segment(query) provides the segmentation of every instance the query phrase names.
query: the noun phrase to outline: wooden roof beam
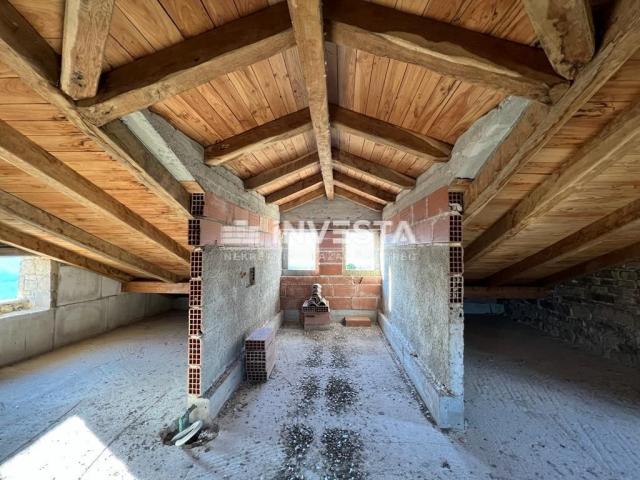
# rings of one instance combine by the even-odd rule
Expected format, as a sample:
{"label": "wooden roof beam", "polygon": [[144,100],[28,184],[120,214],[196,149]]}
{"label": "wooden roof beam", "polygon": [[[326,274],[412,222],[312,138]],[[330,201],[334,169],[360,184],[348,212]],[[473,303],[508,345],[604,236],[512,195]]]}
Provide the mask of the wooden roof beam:
{"label": "wooden roof beam", "polygon": [[573,79],[579,70],[591,60],[595,51],[595,40],[591,6],[589,0],[523,0],[524,6],[535,32],[555,71],[567,79]]}
{"label": "wooden roof beam", "polygon": [[493,286],[502,285],[522,275],[532,269],[553,261],[556,262],[568,256],[576,254],[601,242],[603,238],[607,237],[626,227],[640,223],[640,199],[629,204],[594,222],[536,253],[500,271],[487,278],[484,283]]}
{"label": "wooden roof beam", "polygon": [[68,95],[76,100],[95,96],[98,88],[104,56],[115,0],[66,0],[65,5],[62,51],[62,60],[60,84],[62,90]]}
{"label": "wooden roof beam", "polygon": [[303,172],[313,165],[317,164],[319,160],[316,152],[312,152],[277,167],[270,169],[259,174],[244,180],[245,189],[250,190],[258,190],[269,186],[276,182],[283,180]]}
{"label": "wooden roof beam", "polygon": [[323,178],[321,174],[315,174],[270,194],[265,197],[265,203],[274,203],[279,204],[286,203],[289,198],[294,196],[297,197],[316,189],[320,185],[324,183]]}
{"label": "wooden roof beam", "polygon": [[334,182],[345,189],[353,191],[356,193],[369,198],[374,201],[384,204],[394,202],[397,195],[381,189],[362,181],[340,172],[334,172]]}
{"label": "wooden roof beam", "polygon": [[545,215],[556,205],[578,191],[582,186],[595,178],[625,154],[629,149],[634,147],[634,141],[640,137],[640,100],[636,100],[629,108],[620,114],[599,133],[577,151],[570,161],[564,163],[560,170],[556,172],[525,197],[516,207],[510,210],[465,249],[465,264],[470,265],[482,256],[493,250],[501,243],[515,236],[530,224],[535,218]]}
{"label": "wooden roof beam", "polygon": [[343,198],[347,199],[355,203],[375,211],[382,211],[384,205],[362,196],[339,186],[336,186],[335,191],[336,195]]}
{"label": "wooden roof beam", "polygon": [[313,129],[309,110],[306,108],[284,116],[239,134],[206,147],[205,152],[205,162],[209,165],[220,165],[234,160],[240,157],[263,149],[274,143],[284,141]]}
{"label": "wooden roof beam", "polygon": [[316,141],[322,177],[327,198],[331,201],[334,197],[333,172],[331,153],[331,137],[329,121],[327,78],[324,47],[323,18],[320,0],[287,0],[289,11],[296,41],[306,88],[310,114]]}
{"label": "wooden roof beam", "polygon": [[325,195],[324,188],[321,186],[295,199],[283,204],[279,206],[281,214],[282,213],[286,212],[322,197]]}
{"label": "wooden roof beam", "polygon": [[364,175],[401,189],[410,189],[416,186],[416,179],[398,172],[388,167],[335,148],[332,151],[333,154],[334,168],[344,173],[344,169],[353,169]]}
{"label": "wooden roof beam", "polygon": [[451,152],[451,146],[430,137],[409,131],[401,127],[331,104],[330,109],[331,127],[343,132],[352,134],[379,144],[385,145],[430,161],[443,162],[448,160]]}
{"label": "wooden roof beam", "polygon": [[268,58],[295,45],[286,5],[278,4],[243,17],[117,68],[103,75],[98,93],[95,97],[79,102],[82,114],[96,125],[103,125],[110,121],[146,107],[189,89],[194,88],[215,78]]}
{"label": "wooden roof beam", "polygon": [[79,113],[74,103],[58,87],[60,76],[60,60],[57,54],[49,45],[7,0],[0,0],[0,61],[10,66],[26,84],[44,99],[60,110],[73,125],[95,142],[115,160],[132,174],[134,178],[165,202],[172,209],[179,214],[190,217],[189,208],[190,195],[156,158],[151,155],[137,138],[119,121],[111,122],[106,128],[101,129],[86,121]]}
{"label": "wooden roof beam", "polygon": [[420,65],[430,70],[510,95],[517,95],[546,103],[550,103],[559,97],[567,87],[566,81],[555,74],[543,52],[537,49],[420,16],[408,14],[394,9],[359,0],[326,0],[324,9],[327,20],[327,39],[332,42],[400,61]]}
{"label": "wooden roof beam", "polygon": [[17,230],[5,224],[0,223],[0,242],[7,244],[34,254],[44,256],[57,261],[92,271],[98,274],[123,282],[131,280],[131,276],[119,270],[91,259],[83,256],[54,244],[40,239],[34,236]]}
{"label": "wooden roof beam", "polygon": [[106,259],[117,266],[120,270],[137,272],[138,275],[146,276],[163,281],[175,282],[179,280],[180,276],[166,270],[80,229],[0,189],[0,214],[26,224]]}
{"label": "wooden roof beam", "polygon": [[529,160],[533,158],[560,129],[620,68],[635,52],[640,44],[640,3],[636,0],[619,0],[616,4],[609,20],[600,48],[592,60],[579,72],[571,86],[558,102],[549,108],[533,103],[524,113],[484,165],[470,186],[465,197],[466,208],[464,221],[466,225],[489,204]]}
{"label": "wooden roof beam", "polygon": [[548,289],[540,287],[520,286],[488,287],[484,286],[464,286],[464,297],[472,299],[533,299],[544,298],[550,293]]}
{"label": "wooden roof beam", "polygon": [[172,254],[185,264],[189,263],[190,256],[188,250],[142,217],[117,201],[84,177],[4,122],[0,120],[0,158],[41,181],[75,201],[80,205],[85,205],[101,213],[106,218],[123,224],[132,231],[143,236]]}
{"label": "wooden roof beam", "polygon": [[137,280],[122,284],[122,291],[125,292],[147,293],[166,294],[189,294],[189,283],[185,282],[173,283],[155,282]]}

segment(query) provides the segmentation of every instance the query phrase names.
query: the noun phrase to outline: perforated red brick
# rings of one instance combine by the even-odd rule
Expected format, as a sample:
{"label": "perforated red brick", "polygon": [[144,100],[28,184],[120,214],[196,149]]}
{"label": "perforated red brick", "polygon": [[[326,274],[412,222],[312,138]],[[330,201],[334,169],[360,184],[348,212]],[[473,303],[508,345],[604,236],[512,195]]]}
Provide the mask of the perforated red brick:
{"label": "perforated red brick", "polygon": [[453,243],[462,243],[462,235],[463,229],[462,216],[456,213],[452,213],[449,218],[449,223],[450,227],[449,232],[449,241]]}
{"label": "perforated red brick", "polygon": [[457,192],[449,192],[449,205],[451,209],[457,211],[462,212],[464,207],[464,192]]}
{"label": "perforated red brick", "polygon": [[189,307],[202,307],[202,281],[199,279],[191,279],[189,283]]}
{"label": "perforated red brick", "polygon": [[449,296],[450,304],[461,304],[463,301],[463,276],[451,276],[449,282]]}
{"label": "perforated red brick", "polygon": [[450,246],[450,275],[459,275],[463,274],[463,251],[462,247],[458,246]]}
{"label": "perforated red brick", "polygon": [[190,211],[193,216],[202,216],[204,212],[205,196],[203,193],[192,193],[191,196],[191,200]]}
{"label": "perforated red brick", "polygon": [[188,219],[188,245],[194,246],[196,245],[200,245],[200,219]]}
{"label": "perforated red brick", "polygon": [[201,334],[202,328],[202,310],[199,308],[191,308],[188,312],[188,325],[189,335],[197,335]]}
{"label": "perforated red brick", "polygon": [[196,248],[191,252],[190,263],[190,276],[193,278],[202,278],[202,249]]}
{"label": "perforated red brick", "polygon": [[201,366],[201,342],[200,338],[196,337],[190,337],[188,340],[188,364],[192,366]]}
{"label": "perforated red brick", "polygon": [[201,395],[201,374],[200,367],[192,366],[188,366],[188,394],[197,396]]}

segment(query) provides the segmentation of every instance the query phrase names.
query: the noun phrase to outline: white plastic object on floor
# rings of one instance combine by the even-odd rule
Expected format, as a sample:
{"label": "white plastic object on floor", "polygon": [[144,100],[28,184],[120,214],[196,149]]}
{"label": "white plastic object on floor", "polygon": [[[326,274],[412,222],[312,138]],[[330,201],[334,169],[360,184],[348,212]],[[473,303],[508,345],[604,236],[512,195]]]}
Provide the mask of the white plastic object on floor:
{"label": "white plastic object on floor", "polygon": [[181,446],[185,444],[199,432],[203,425],[203,421],[199,420],[192,424],[184,430],[178,433],[171,439],[171,443],[174,443],[175,446]]}

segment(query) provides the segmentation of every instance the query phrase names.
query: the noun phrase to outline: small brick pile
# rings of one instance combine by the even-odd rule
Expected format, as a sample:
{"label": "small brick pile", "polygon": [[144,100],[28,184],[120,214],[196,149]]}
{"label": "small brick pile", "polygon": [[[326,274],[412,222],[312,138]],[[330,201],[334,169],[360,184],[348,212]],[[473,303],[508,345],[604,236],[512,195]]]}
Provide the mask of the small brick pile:
{"label": "small brick pile", "polygon": [[322,286],[319,284],[312,284],[312,296],[304,301],[302,308],[304,319],[304,330],[312,330],[325,329],[330,327],[331,320],[329,303],[326,299],[322,297]]}
{"label": "small brick pile", "polygon": [[272,328],[264,327],[253,331],[245,341],[245,367],[248,382],[259,383],[267,381],[273,369],[276,360],[275,333]]}

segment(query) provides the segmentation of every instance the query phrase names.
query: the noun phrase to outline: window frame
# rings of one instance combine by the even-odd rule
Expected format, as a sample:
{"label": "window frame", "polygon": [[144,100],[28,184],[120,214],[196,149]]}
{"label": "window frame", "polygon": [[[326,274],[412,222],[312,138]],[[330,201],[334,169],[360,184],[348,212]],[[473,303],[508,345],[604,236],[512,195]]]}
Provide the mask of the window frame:
{"label": "window frame", "polygon": [[[285,266],[284,270],[286,275],[296,275],[300,276],[309,275],[309,276],[317,274],[319,266],[319,243],[318,238],[319,238],[317,230],[305,229],[303,230],[290,230],[285,233],[285,248],[283,248],[283,262]],[[314,258],[313,267],[310,269],[292,269],[289,264],[290,246],[290,236],[292,233],[297,234],[302,233],[309,234],[313,234],[315,238]]]}
{"label": "window frame", "polygon": [[[371,276],[380,274],[380,231],[369,229],[350,229],[344,232],[343,239],[343,275],[354,276]],[[373,239],[373,250],[372,254],[373,258],[373,269],[347,269],[347,259],[348,237],[350,232],[361,232],[362,230],[371,234]]]}

